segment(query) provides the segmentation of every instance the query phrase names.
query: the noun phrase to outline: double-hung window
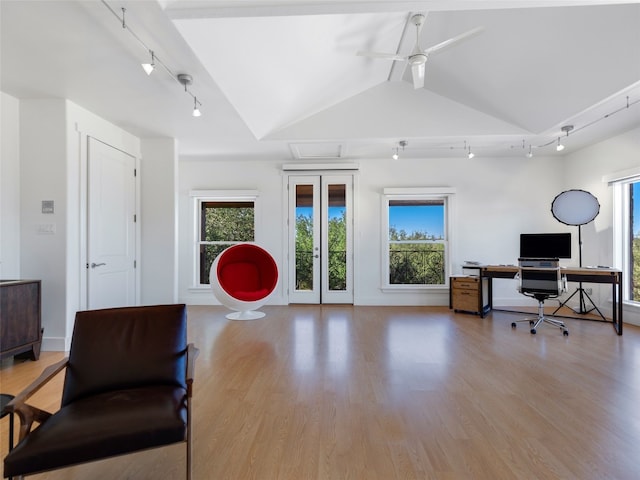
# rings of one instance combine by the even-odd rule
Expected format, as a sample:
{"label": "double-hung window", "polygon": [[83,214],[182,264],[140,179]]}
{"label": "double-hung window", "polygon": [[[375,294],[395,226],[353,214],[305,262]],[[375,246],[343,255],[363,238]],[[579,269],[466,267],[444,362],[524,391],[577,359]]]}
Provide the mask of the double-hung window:
{"label": "double-hung window", "polygon": [[449,259],[449,246],[448,220],[451,190],[442,189],[392,189],[384,189],[383,202],[383,211],[385,215],[383,234],[384,255],[383,260],[383,287],[430,287],[446,285]]}
{"label": "double-hung window", "polygon": [[209,273],[211,265],[219,253],[230,246],[240,243],[255,241],[256,227],[256,205],[257,193],[241,191],[235,192],[225,191],[196,191],[190,193],[194,200],[195,226],[194,272],[196,285],[209,285]]}
{"label": "double-hung window", "polygon": [[629,172],[623,177],[610,182],[614,190],[614,264],[623,271],[623,301],[635,304],[640,306],[640,170],[633,174]]}

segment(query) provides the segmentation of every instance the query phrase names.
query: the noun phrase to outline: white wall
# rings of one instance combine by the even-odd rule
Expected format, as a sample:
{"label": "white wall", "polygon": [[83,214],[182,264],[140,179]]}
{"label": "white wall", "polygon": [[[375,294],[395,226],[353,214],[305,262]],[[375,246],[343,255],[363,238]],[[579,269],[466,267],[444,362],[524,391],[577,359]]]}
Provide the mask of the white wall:
{"label": "white wall", "polygon": [[[179,247],[178,270],[178,289],[179,301],[191,304],[218,304],[209,288],[203,289],[194,289],[193,257],[194,253],[193,246],[195,241],[193,201],[189,196],[190,190],[256,190],[260,192],[257,205],[261,213],[257,219],[256,241],[272,253],[281,270],[283,266],[283,231],[286,227],[281,168],[281,162],[261,161],[212,161],[208,159],[181,159],[179,163],[178,216]],[[271,300],[272,304],[281,304],[285,302],[283,295],[284,286],[281,281]]]}
{"label": "white wall", "polygon": [[20,278],[20,188],[19,133],[19,100],[0,91],[0,279],[15,279]]}
{"label": "white wall", "polygon": [[[84,232],[86,213],[86,150],[87,136],[92,136],[140,158],[139,140],[69,101],[56,99],[20,101],[20,208],[21,278],[42,279],[42,321],[44,329],[43,350],[68,350],[75,313],[83,308],[86,296],[84,277],[86,273],[86,236]],[[42,214],[41,205],[42,200],[54,200],[54,214]],[[42,226],[47,226],[47,233],[42,233]]]}
{"label": "white wall", "polygon": [[178,177],[177,160],[177,144],[174,139],[164,138],[142,140],[142,157],[140,169],[141,187],[140,197],[141,203],[140,215],[141,239],[144,246],[140,253],[141,304],[163,304],[176,302],[178,297],[177,290],[178,281],[177,232],[177,181]]}
{"label": "white wall", "polygon": [[[67,173],[66,102],[62,100],[20,101],[20,145],[21,227],[20,231],[21,251],[21,278],[42,280],[42,324],[44,328],[43,349],[63,350],[66,346],[67,328],[66,280],[67,270]],[[41,214],[42,200],[54,201],[54,214]],[[47,226],[49,233],[41,233],[39,228]]]}
{"label": "white wall", "polygon": [[[563,188],[562,168],[559,174],[549,175],[550,171],[558,172],[558,159],[539,157],[486,158],[476,157],[472,159],[372,160],[361,160],[355,190],[356,216],[354,304],[363,305],[448,305],[448,289],[440,289],[433,292],[386,293],[381,291],[381,195],[384,187],[429,187],[444,186],[456,188],[452,216],[453,238],[451,264],[453,273],[460,273],[463,260],[477,260],[489,263],[516,263],[518,256],[519,232],[566,231],[570,228],[554,220],[549,210],[552,200]],[[208,290],[202,291],[192,289],[194,274],[193,269],[194,217],[189,190],[230,189],[259,190],[263,227],[259,241],[275,254],[281,271],[285,270],[286,246],[284,242],[286,199],[283,193],[282,162],[193,159],[186,158],[180,160],[179,203],[179,299],[188,303],[217,304]],[[495,282],[495,305],[521,303],[524,299],[516,290],[513,281]],[[271,300],[272,304],[287,303],[282,283],[280,293]]]}

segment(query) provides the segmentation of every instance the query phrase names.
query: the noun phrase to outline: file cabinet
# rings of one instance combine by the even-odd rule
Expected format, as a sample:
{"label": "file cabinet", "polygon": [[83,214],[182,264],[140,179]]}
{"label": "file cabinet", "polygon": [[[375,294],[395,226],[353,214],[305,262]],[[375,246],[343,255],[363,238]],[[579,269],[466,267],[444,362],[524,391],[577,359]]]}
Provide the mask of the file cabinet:
{"label": "file cabinet", "polygon": [[489,311],[489,302],[488,279],[477,276],[472,276],[464,275],[462,276],[454,276],[450,277],[450,308],[457,312],[466,312],[481,315],[483,315]]}

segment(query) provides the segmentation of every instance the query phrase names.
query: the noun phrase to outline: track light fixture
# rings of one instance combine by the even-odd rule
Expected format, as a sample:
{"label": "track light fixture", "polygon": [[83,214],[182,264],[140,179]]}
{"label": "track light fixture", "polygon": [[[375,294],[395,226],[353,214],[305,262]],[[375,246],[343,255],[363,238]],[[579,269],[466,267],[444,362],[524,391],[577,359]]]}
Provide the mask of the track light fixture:
{"label": "track light fixture", "polygon": [[[561,126],[561,130],[566,133],[567,138],[569,136],[569,132],[573,130],[573,125],[566,125],[562,127]],[[565,146],[561,143],[560,137],[558,137],[556,148],[557,151],[561,151],[564,150]]]}
{"label": "track light fixture", "polygon": [[465,140],[465,150],[467,150],[467,155],[468,159],[470,159],[474,158],[475,155],[471,150],[470,144],[467,148],[466,142]]}
{"label": "track light fixture", "polygon": [[151,57],[151,63],[143,63],[142,66],[147,75],[151,75],[151,74],[155,68],[155,56],[153,51],[150,51]]}
{"label": "track light fixture", "polygon": [[203,105],[192,92],[187,87],[192,84],[192,78],[190,75],[184,74],[175,75],[161,59],[156,56],[153,50],[148,47],[126,22],[125,18],[126,10],[123,6],[121,9],[121,16],[108,4],[106,0],[101,0],[101,3],[117,18],[123,29],[127,30],[151,56],[151,63],[143,63],[142,66],[147,75],[151,75],[157,65],[163,67],[166,72],[179,83],[184,86],[185,92],[192,96],[194,100],[194,108],[192,115],[197,117],[202,116],[199,107]]}
{"label": "track light fixture", "polygon": [[183,85],[186,92],[192,95],[194,100],[194,105],[192,113],[192,116],[197,117],[201,117],[201,112],[198,107],[202,105],[197,99],[197,97],[189,92],[188,87],[193,83],[193,79],[191,75],[182,73],[177,75],[176,77],[179,83]]}
{"label": "track light fixture", "polygon": [[533,156],[532,147],[533,146],[529,145],[529,150],[526,155],[527,158],[532,158]]}
{"label": "track light fixture", "polygon": [[198,107],[198,104],[197,97],[194,96],[194,107],[192,115],[195,117],[200,117],[201,115],[201,113]]}
{"label": "track light fixture", "polygon": [[394,150],[392,157],[393,160],[398,160],[399,158],[399,149],[401,148],[403,152],[408,143],[406,140],[402,140],[398,142],[398,146],[395,147]]}

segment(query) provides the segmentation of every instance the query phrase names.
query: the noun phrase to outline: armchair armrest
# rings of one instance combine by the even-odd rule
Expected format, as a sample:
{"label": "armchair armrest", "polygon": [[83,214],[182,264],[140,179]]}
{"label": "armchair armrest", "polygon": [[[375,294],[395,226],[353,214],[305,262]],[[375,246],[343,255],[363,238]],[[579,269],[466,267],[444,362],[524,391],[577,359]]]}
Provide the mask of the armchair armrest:
{"label": "armchair armrest", "polygon": [[45,368],[38,378],[37,378],[29,385],[19,393],[5,407],[7,411],[17,414],[20,420],[19,440],[21,441],[31,430],[32,425],[34,421],[44,423],[52,414],[33,406],[26,404],[26,400],[32,396],[68,365],[68,356],[60,361]]}
{"label": "armchair armrest", "polygon": [[192,386],[194,378],[195,366],[195,360],[199,354],[199,349],[195,347],[193,343],[189,343],[187,346],[187,356],[186,375],[187,393],[188,397],[192,397]]}

